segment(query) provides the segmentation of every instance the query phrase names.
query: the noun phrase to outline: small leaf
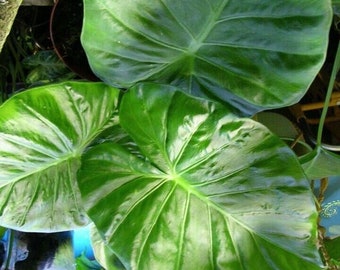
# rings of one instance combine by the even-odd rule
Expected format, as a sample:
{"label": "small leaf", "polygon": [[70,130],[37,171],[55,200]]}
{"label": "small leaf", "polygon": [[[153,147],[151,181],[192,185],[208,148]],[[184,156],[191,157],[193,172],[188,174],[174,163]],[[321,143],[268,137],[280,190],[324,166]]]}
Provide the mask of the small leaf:
{"label": "small leaf", "polygon": [[248,119],[237,118],[219,104],[187,96],[172,87],[149,84],[142,84],[131,89],[124,95],[119,109],[120,123],[127,133],[124,143],[112,140],[95,146],[85,153],[78,180],[83,199],[90,216],[105,241],[127,269],[204,269],[263,270],[320,269],[322,264],[316,247],[317,227],[317,213],[309,184],[293,152],[280,140],[260,124]]}
{"label": "small leaf", "polygon": [[83,253],[80,257],[76,258],[76,270],[101,270],[103,269],[96,261],[92,261],[87,258]]}
{"label": "small leaf", "polygon": [[85,148],[103,129],[112,124],[112,119],[116,111],[118,96],[118,90],[99,83],[66,82],[59,84],[49,85],[29,90],[16,95],[4,103],[0,108],[0,225],[23,231],[55,231],[68,230],[86,225],[88,220],[81,203],[76,178],[76,173],[80,165],[80,156]]}
{"label": "small leaf", "polygon": [[325,149],[317,145],[314,150],[301,157],[300,158],[300,162],[309,180],[313,180],[320,179],[325,177],[334,176],[340,175],[340,156]]}

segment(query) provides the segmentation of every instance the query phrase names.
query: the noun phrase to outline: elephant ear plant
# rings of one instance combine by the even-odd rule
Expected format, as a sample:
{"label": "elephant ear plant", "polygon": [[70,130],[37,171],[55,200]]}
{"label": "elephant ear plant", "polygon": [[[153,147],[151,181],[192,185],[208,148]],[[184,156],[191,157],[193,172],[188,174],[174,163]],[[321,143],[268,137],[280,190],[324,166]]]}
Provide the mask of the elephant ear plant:
{"label": "elephant ear plant", "polygon": [[47,232],[69,230],[94,222],[94,247],[100,262],[108,269],[308,269],[323,269],[323,263],[318,251],[317,226],[318,214],[313,194],[304,171],[296,156],[281,140],[260,124],[246,117],[260,110],[285,106],[295,103],[303,96],[324,61],[331,18],[331,2],[326,0],[255,1],[141,0],[85,0],[82,42],[93,70],[103,82],[66,82],[38,87],[13,96],[0,107],[0,225],[24,231]]}

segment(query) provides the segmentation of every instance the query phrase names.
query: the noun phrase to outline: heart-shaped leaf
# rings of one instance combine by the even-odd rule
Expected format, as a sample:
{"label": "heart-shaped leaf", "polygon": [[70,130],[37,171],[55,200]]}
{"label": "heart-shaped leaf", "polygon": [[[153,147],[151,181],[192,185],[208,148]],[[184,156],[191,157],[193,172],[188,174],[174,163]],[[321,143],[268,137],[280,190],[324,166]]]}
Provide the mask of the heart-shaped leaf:
{"label": "heart-shaped leaf", "polygon": [[332,13],[330,0],[313,1],[309,0],[264,0],[260,1],[246,0],[216,0],[212,1],[198,0],[85,0],[84,21],[82,33],[82,42],[93,71],[104,81],[114,86],[127,88],[141,81],[153,81],[180,86],[184,91],[199,96],[226,102],[244,113],[250,114],[263,108],[271,108],[285,106],[297,102],[303,95],[321,67],[325,56]]}
{"label": "heart-shaped leaf", "polygon": [[80,157],[84,149],[105,127],[110,126],[117,107],[118,90],[107,86],[102,83],[84,83],[68,82],[60,84],[44,86],[26,91],[14,96],[3,104],[0,108],[0,224],[6,227],[13,228],[23,231],[55,231],[68,230],[87,224],[88,220],[82,206],[76,180],[76,173],[80,165]]}
{"label": "heart-shaped leaf", "polygon": [[316,234],[317,214],[312,193],[300,165],[293,152],[280,140],[260,124],[248,119],[240,119],[229,113],[219,104],[191,97],[168,86],[143,84],[135,87],[123,96],[119,111],[120,123],[128,134],[123,143],[114,139],[95,146],[85,153],[79,177],[81,193],[89,215],[105,240],[127,269],[243,269],[279,270],[304,269],[320,269],[321,263],[316,245]]}

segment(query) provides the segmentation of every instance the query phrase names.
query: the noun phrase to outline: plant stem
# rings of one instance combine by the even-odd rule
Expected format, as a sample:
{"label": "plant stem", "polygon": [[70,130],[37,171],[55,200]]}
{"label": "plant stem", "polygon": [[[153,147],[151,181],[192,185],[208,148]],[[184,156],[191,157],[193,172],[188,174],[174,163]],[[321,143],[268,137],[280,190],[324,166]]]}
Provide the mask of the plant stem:
{"label": "plant stem", "polygon": [[339,41],[335,59],[331,75],[329,82],[327,91],[321,116],[320,118],[320,122],[318,127],[317,142],[317,146],[321,146],[322,142],[322,139],[323,129],[328,110],[329,104],[334,86],[336,76],[340,66],[340,43]]}

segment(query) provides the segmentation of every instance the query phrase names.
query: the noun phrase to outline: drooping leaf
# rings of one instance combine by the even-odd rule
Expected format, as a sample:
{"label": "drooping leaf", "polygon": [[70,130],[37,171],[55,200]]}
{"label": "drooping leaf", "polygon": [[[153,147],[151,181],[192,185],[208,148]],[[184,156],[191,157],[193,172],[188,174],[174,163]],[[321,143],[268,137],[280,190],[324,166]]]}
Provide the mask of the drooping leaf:
{"label": "drooping leaf", "polygon": [[105,127],[110,125],[116,110],[118,95],[118,90],[101,83],[67,82],[65,83],[43,86],[17,94],[3,104],[0,108],[0,224],[6,227],[13,228],[23,231],[56,231],[67,230],[86,225],[88,220],[81,204],[76,179],[76,173],[80,164],[80,157],[84,149]]}
{"label": "drooping leaf", "polygon": [[299,158],[300,162],[308,178],[311,180],[321,179],[321,178],[340,175],[340,155],[336,154],[324,149],[320,146],[316,146],[314,150]]}
{"label": "drooping leaf", "polygon": [[201,0],[115,0],[85,0],[84,21],[82,33],[82,41],[92,69],[99,78],[113,86],[127,88],[141,81],[154,81],[179,86],[187,92],[198,96],[226,102],[243,112],[249,114],[261,109],[285,106],[296,102],[302,97],[322,65],[325,56],[332,14],[331,1],[327,0],[264,0],[260,1],[246,0],[217,0],[213,1]]}
{"label": "drooping leaf", "polygon": [[[316,233],[317,214],[312,193],[298,161],[292,151],[280,140],[260,124],[248,119],[238,118],[228,112],[219,104],[191,97],[168,86],[159,86],[151,84],[142,84],[131,89],[123,97],[119,110],[120,123],[130,137],[131,143],[110,140],[93,147],[85,153],[78,179],[81,193],[88,212],[105,241],[127,269],[215,269],[259,269],[263,270],[320,269],[321,262],[316,246]],[[128,148],[130,144],[140,149],[134,152]]]}

